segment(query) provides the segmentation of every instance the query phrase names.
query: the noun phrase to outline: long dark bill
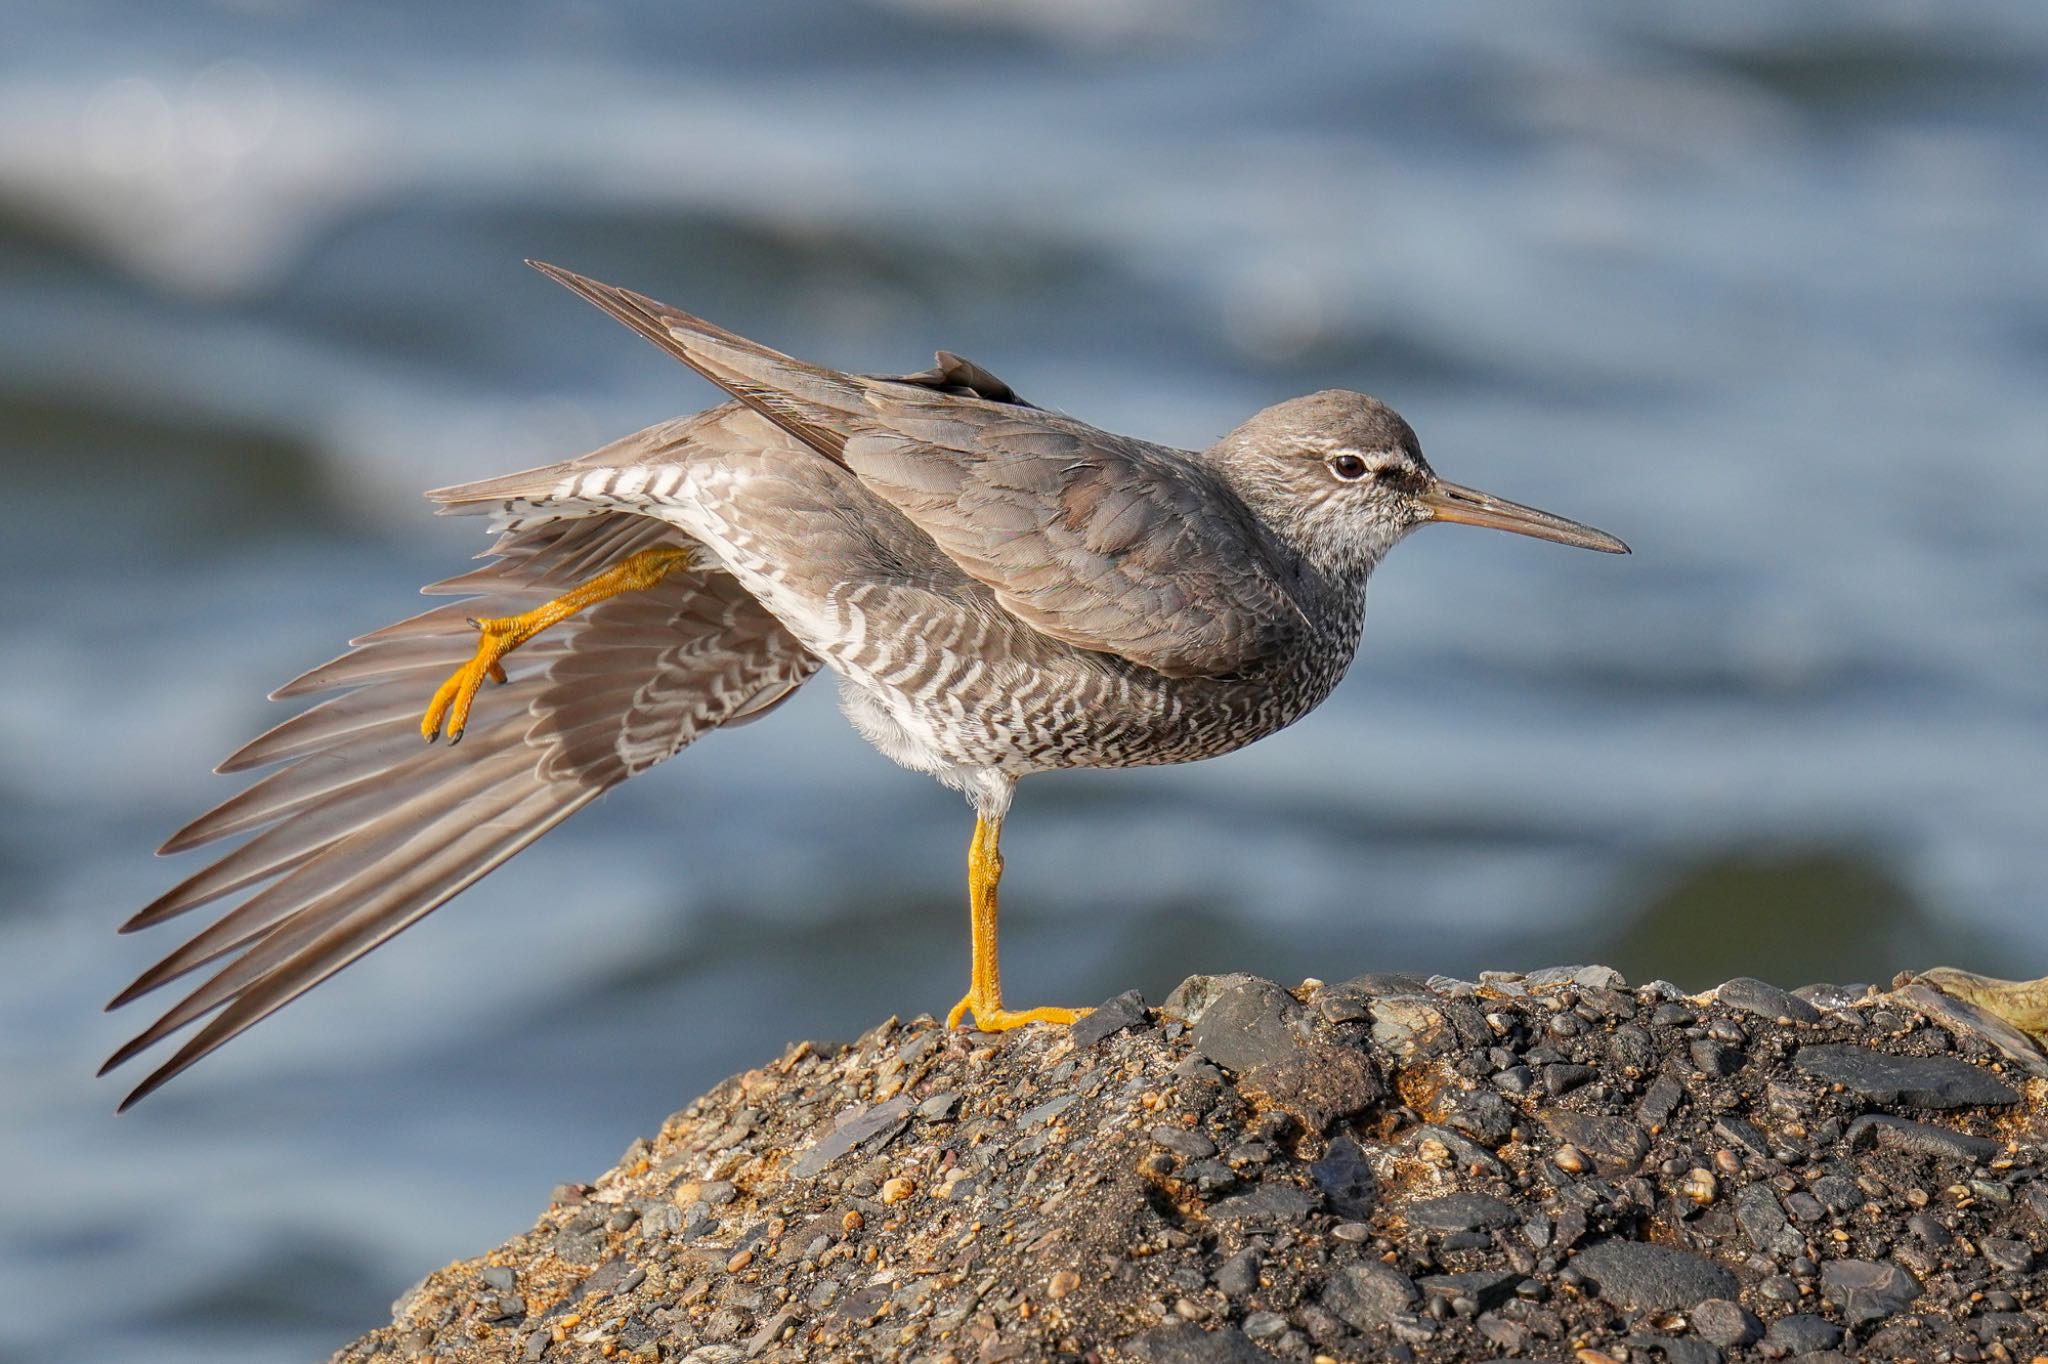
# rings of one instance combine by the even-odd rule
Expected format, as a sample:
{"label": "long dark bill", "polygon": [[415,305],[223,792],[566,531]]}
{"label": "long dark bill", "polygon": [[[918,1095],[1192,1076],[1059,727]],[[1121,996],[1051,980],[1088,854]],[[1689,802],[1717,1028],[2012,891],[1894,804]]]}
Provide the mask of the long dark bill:
{"label": "long dark bill", "polygon": [[1620,540],[1592,527],[1473,489],[1440,480],[1418,498],[1432,519],[1497,529],[1607,553],[1626,554],[1631,550]]}

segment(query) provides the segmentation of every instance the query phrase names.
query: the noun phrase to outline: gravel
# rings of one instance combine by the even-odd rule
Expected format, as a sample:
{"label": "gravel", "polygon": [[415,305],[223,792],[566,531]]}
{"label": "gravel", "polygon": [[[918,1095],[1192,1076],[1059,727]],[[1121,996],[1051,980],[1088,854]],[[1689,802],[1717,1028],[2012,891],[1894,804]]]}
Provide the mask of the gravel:
{"label": "gravel", "polygon": [[804,1044],[704,1095],[590,1183],[561,1186],[534,1229],[479,1258],[440,1269],[394,1304],[394,1319],[336,1354],[336,1363],[865,1360],[1197,1364],[1523,1361],[1724,1364],[1755,1360],[2027,1360],[2048,1351],[2048,1186],[2041,1149],[2048,1063],[1911,989],[1812,986],[1793,992],[1747,978],[1695,997],[1660,983],[1634,990],[1608,967],[1581,966],[1460,981],[1383,972],[1290,990],[1246,975],[1191,978],[1157,1011],[1126,993],[1071,1030],[1032,1027],[995,1038],[891,1020],[846,1047]]}

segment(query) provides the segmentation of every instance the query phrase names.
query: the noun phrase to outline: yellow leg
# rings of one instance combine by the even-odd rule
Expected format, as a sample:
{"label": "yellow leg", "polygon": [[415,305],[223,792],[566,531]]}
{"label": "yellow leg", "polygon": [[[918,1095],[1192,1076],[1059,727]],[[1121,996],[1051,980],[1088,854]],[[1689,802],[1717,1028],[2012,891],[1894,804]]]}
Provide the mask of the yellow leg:
{"label": "yellow leg", "polygon": [[999,883],[1003,865],[999,847],[1000,822],[979,817],[969,853],[969,876],[972,952],[969,992],[948,1012],[946,1027],[957,1027],[970,1012],[979,1031],[999,1032],[1036,1022],[1070,1025],[1091,1010],[1047,1007],[1013,1011],[1003,1008],[998,959],[997,923]]}
{"label": "yellow leg", "polygon": [[502,656],[549,628],[593,605],[620,594],[652,587],[672,572],[691,566],[692,554],[688,548],[673,546],[640,551],[550,602],[516,617],[472,620],[481,633],[475,656],[442,684],[429,703],[420,725],[423,738],[432,743],[444,730],[451,744],[461,739],[475,697],[486,678],[501,683],[507,679],[501,663]]}

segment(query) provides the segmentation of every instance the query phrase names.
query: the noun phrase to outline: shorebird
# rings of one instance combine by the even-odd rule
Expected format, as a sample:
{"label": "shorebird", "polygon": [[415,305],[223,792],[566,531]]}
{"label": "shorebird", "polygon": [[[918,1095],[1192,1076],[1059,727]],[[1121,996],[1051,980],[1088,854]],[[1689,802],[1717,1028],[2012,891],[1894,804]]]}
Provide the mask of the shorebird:
{"label": "shorebird", "polygon": [[249,897],[134,981],[111,1009],[224,957],[226,963],[108,1061],[109,1069],[200,1019],[209,1020],[125,1100],[123,1108],[421,918],[596,798],[712,731],[763,717],[824,666],[836,673],[848,718],[886,756],[964,792],[977,816],[968,856],[971,983],[946,1020],[990,1030],[1074,1021],[1081,1009],[1006,1007],[997,963],[999,834],[1019,778],[1044,771],[1180,763],[1234,751],[1299,719],[1331,693],[1360,643],[1368,574],[1403,535],[1433,521],[1491,527],[1615,554],[1628,548],[1605,532],[1439,479],[1407,422],[1374,397],[1331,389],[1265,408],[1201,454],[1113,434],[1023,401],[989,371],[942,351],[934,369],[898,378],[860,377],[801,362],[649,298],[535,261],[534,265],[723,389],[734,401],[650,428],[573,461],[430,492],[443,511],[494,517],[494,563],[423,589],[461,600],[376,631],[273,694],[285,699],[345,688],[239,749],[219,770],[282,766],[171,837],[163,852],[253,835],[132,917],[122,931],[144,928],[240,891]]}

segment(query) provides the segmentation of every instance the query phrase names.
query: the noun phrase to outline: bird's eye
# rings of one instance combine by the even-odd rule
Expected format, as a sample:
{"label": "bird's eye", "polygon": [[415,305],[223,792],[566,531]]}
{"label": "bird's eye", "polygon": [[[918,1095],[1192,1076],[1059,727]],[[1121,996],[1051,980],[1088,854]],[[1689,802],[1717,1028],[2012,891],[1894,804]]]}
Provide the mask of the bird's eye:
{"label": "bird's eye", "polygon": [[1331,457],[1328,461],[1328,467],[1335,477],[1343,481],[1356,481],[1363,478],[1370,472],[1370,467],[1362,457],[1353,453],[1341,453]]}

